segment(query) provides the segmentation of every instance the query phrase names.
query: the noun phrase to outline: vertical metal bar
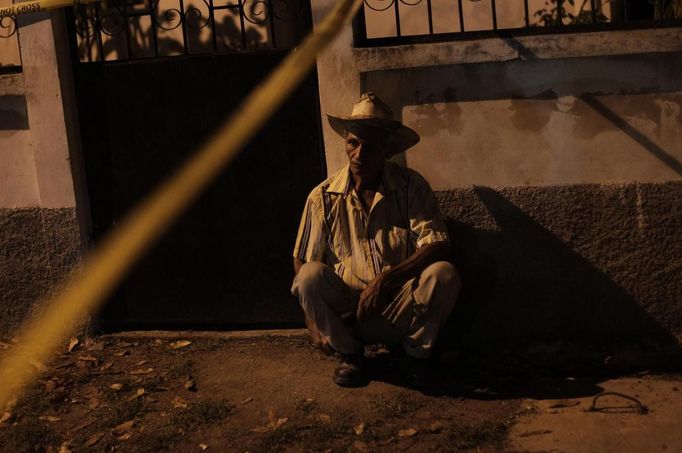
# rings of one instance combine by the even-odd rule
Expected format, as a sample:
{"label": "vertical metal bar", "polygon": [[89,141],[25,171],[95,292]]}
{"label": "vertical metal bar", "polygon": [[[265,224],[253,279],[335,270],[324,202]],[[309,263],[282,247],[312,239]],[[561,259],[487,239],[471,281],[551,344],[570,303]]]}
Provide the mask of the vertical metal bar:
{"label": "vertical metal bar", "polygon": [[432,9],[431,0],[427,0],[428,23],[429,30],[429,34],[432,35],[433,33],[433,28]]}
{"label": "vertical metal bar", "polygon": [[246,51],[247,49],[246,34],[245,29],[244,14],[245,14],[243,7],[244,7],[243,0],[239,0],[239,15],[241,31],[243,49],[241,50]]}
{"label": "vertical metal bar", "polygon": [[214,53],[217,53],[217,42],[215,22],[214,5],[214,4],[213,0],[209,0],[209,19],[211,23],[212,40],[212,44]]}
{"label": "vertical metal bar", "polygon": [[186,24],[186,19],[184,5],[184,0],[179,0],[181,25],[183,40],[183,44],[184,54],[186,55],[189,53],[188,48],[188,42]]}
{"label": "vertical metal bar", "polygon": [[594,25],[597,21],[596,18],[596,4],[595,0],[590,0],[591,14],[591,20]]}
{"label": "vertical metal bar", "polygon": [[132,53],[132,49],[130,32],[130,28],[129,19],[127,11],[127,0],[117,0],[123,3],[123,16],[125,23],[126,40],[127,48],[128,56],[127,54],[127,59],[132,60],[133,58]]}
{"label": "vertical metal bar", "polygon": [[[104,62],[104,51],[101,33],[102,33],[100,22],[100,17],[99,12],[100,8],[100,4],[98,1],[94,6],[95,11],[96,25],[97,29],[96,30],[96,39],[100,62]],[[87,5],[83,5],[84,13],[87,14]]]}
{"label": "vertical metal bar", "polygon": [[157,35],[157,29],[155,19],[155,7],[154,0],[149,0],[149,5],[151,25],[152,37],[152,41],[154,49],[154,56],[157,57],[159,56],[158,42]]}
{"label": "vertical metal bar", "polygon": [[269,11],[269,17],[268,19],[270,23],[270,28],[272,48],[275,49],[277,48],[276,34],[275,27],[275,16],[274,5],[272,0],[267,0],[267,4]]}
{"label": "vertical metal bar", "polygon": [[623,4],[623,22],[628,22],[628,10],[627,12],[628,6],[628,0],[622,0]]}
{"label": "vertical metal bar", "polygon": [[359,10],[356,16],[353,21],[353,25],[352,27],[353,33],[353,37],[355,46],[365,46],[367,38],[366,27],[365,10],[365,6],[363,2],[363,6]]}
{"label": "vertical metal bar", "polygon": [[394,8],[396,24],[396,36],[399,37],[401,36],[400,18],[399,9],[399,1],[401,0],[393,0],[394,2]]}
{"label": "vertical metal bar", "polygon": [[492,19],[493,25],[493,30],[497,30],[497,26],[496,7],[496,2],[495,0],[491,0]]}
{"label": "vertical metal bar", "polygon": [[558,20],[558,24],[559,26],[563,26],[563,15],[564,11],[563,6],[563,0],[557,0],[557,8]]}
{"label": "vertical metal bar", "polygon": [[465,31],[464,27],[464,23],[463,10],[462,0],[458,0],[459,21],[460,28],[460,32],[464,32]]}
{"label": "vertical metal bar", "polygon": [[528,29],[530,27],[529,8],[528,4],[528,0],[524,0],[524,7],[525,21],[525,25]]}

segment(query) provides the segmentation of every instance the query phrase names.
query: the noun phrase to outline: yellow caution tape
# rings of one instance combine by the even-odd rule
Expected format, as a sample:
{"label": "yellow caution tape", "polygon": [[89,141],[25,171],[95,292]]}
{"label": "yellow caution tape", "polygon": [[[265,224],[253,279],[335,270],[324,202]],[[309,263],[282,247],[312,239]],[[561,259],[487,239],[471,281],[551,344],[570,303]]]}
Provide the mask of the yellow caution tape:
{"label": "yellow caution tape", "polygon": [[12,16],[36,13],[38,12],[70,6],[74,6],[76,3],[81,4],[94,2],[99,0],[82,0],[75,2],[72,0],[40,0],[34,1],[24,2],[2,7],[0,7],[0,18],[8,16]]}
{"label": "yellow caution tape", "polygon": [[274,72],[246,98],[241,107],[197,153],[192,159],[140,204],[124,219],[119,228],[104,239],[95,253],[86,259],[82,271],[75,271],[63,289],[54,297],[41,304],[42,314],[30,320],[20,329],[17,342],[0,361],[0,410],[9,407],[29,382],[35,379],[43,365],[71,334],[99,305],[118,283],[131,266],[190,204],[203,190],[235,157],[246,143],[264,124],[300,83],[315,63],[316,55],[325,48],[362,5],[363,0],[340,0],[313,33],[307,36],[301,46],[293,50]]}

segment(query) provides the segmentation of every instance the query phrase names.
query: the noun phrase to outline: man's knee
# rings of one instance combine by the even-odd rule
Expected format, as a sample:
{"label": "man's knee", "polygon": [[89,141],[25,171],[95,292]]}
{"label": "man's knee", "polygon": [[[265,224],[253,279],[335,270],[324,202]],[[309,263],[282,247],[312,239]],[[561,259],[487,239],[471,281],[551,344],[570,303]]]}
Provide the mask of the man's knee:
{"label": "man's knee", "polygon": [[312,261],[302,265],[294,280],[291,293],[297,296],[301,294],[311,294],[319,291],[320,286],[325,279],[325,275],[330,269],[323,263]]}
{"label": "man's knee", "polygon": [[425,280],[428,279],[434,279],[436,284],[441,287],[458,292],[461,288],[462,284],[458,273],[455,267],[450,263],[446,261],[438,261],[427,267],[422,273],[421,278]]}
{"label": "man's knee", "polygon": [[440,261],[432,264],[423,271],[420,280],[420,287],[416,290],[414,295],[417,302],[429,307],[429,310],[441,313],[444,317],[448,317],[454,308],[457,299],[462,286],[460,278],[456,269],[451,263],[444,261]]}

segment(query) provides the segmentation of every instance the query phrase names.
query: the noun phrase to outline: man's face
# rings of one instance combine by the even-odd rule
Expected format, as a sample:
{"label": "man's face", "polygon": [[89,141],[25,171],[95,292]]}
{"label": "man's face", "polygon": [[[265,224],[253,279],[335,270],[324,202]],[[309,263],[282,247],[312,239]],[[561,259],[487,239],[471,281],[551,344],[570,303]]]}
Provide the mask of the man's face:
{"label": "man's face", "polygon": [[380,130],[368,130],[356,133],[348,131],[346,137],[346,151],[349,159],[350,169],[354,175],[364,178],[371,178],[379,176],[383,168],[384,162],[390,151],[387,134]]}

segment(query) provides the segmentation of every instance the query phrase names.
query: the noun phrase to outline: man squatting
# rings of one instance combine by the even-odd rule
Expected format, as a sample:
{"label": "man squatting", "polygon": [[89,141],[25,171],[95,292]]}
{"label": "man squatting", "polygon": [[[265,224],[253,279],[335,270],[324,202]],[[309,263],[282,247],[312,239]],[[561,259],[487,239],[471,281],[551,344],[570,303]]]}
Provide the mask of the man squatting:
{"label": "man squatting", "polygon": [[455,268],[445,260],[449,250],[449,238],[433,192],[423,177],[415,171],[387,161],[390,157],[411,147],[419,141],[419,134],[392,118],[391,108],[369,91],[355,104],[350,117],[327,115],[330,125],[345,141],[349,164],[312,190],[305,205],[293,254],[295,275],[291,292],[299,298],[313,341],[321,345],[327,344],[341,355],[341,364],[334,370],[333,381],[340,386],[359,386],[367,383],[364,367],[364,344],[401,344],[407,357],[405,369],[417,371],[406,376],[410,385],[423,385],[423,361],[430,356],[439,331],[451,313],[462,285]]}

